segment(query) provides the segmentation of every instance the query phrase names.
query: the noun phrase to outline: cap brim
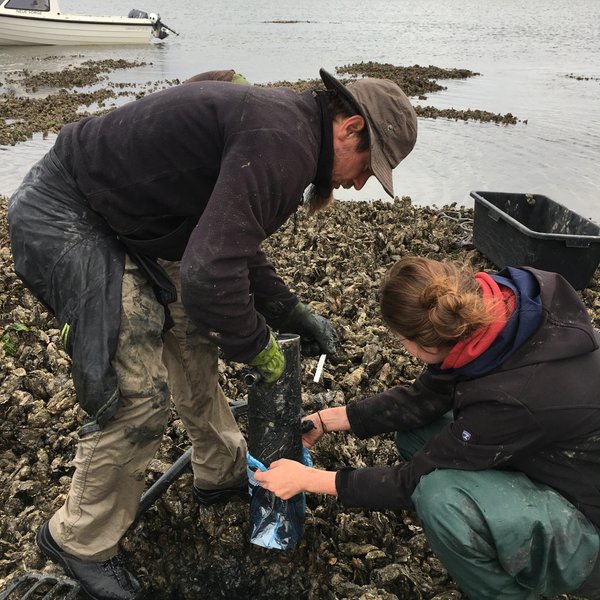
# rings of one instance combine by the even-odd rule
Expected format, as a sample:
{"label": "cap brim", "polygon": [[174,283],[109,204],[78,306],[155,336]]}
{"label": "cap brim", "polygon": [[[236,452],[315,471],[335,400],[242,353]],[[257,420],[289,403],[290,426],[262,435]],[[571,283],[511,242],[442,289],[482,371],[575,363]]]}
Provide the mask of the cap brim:
{"label": "cap brim", "polygon": [[348,88],[322,67],[319,71],[320,76],[326,88],[340,94],[364,119],[369,131],[370,157],[370,166],[371,170],[389,196],[394,198],[392,170],[382,149],[375,142],[375,134],[368,115],[355,97],[351,93]]}
{"label": "cap brim", "polygon": [[392,169],[383,151],[379,145],[371,142],[370,147],[371,152],[370,159],[370,164],[371,170],[382,186],[387,194],[392,198],[394,198],[393,179]]}
{"label": "cap brim", "polygon": [[319,71],[320,76],[325,86],[329,90],[336,91],[348,102],[356,109],[361,116],[366,119],[367,117],[363,109],[360,104],[356,99],[344,85],[332,75],[324,69],[322,67]]}

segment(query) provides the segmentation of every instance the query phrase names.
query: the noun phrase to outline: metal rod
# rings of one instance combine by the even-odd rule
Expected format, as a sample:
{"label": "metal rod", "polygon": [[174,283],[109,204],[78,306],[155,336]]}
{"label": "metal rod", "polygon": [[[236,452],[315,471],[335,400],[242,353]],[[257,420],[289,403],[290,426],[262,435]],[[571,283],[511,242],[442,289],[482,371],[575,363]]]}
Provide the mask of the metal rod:
{"label": "metal rod", "polygon": [[[162,474],[142,496],[140,502],[133,525],[137,522],[142,515],[172,484],[188,468],[191,463],[192,448],[190,447],[173,463],[169,469]],[[234,418],[238,419],[242,415],[247,413],[247,402],[243,401],[230,402],[230,407],[232,411]]]}

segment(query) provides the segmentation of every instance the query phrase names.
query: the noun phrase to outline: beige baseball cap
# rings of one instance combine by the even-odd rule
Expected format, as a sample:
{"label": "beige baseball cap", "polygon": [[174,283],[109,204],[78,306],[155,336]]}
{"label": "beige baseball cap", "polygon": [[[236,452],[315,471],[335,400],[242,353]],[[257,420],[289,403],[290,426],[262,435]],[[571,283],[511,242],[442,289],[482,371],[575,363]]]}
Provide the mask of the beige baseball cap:
{"label": "beige baseball cap", "polygon": [[350,103],[365,120],[368,126],[370,141],[370,168],[387,193],[394,198],[392,171],[412,150],[416,142],[417,134],[417,119],[415,111],[407,97],[398,85],[388,80],[375,78],[366,78],[344,85],[324,69],[320,69],[319,73],[327,89],[337,92]]}

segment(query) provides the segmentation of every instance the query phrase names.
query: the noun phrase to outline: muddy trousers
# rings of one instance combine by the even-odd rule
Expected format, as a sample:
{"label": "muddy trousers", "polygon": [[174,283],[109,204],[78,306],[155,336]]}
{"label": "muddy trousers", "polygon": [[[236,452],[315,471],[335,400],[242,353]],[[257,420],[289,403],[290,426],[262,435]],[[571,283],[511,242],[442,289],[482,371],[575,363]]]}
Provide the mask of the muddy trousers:
{"label": "muddy trousers", "polygon": [[[171,397],[192,443],[192,465],[195,486],[210,489],[241,483],[246,476],[245,456],[246,445],[218,382],[218,349],[201,335],[187,317],[180,301],[168,305],[175,326],[163,335],[165,310],[158,302],[150,285],[133,262],[127,257],[122,286],[122,312],[117,351],[112,363],[119,380],[120,401],[116,415],[103,429],[84,435],[79,441],[74,462],[75,472],[65,503],[50,520],[50,533],[63,549],[86,560],[105,560],[116,554],[118,542],[134,520],[145,484],[145,471],[161,442],[164,429],[169,419]],[[175,285],[180,299],[179,263],[161,262]]]}
{"label": "muddy trousers", "polygon": [[[522,473],[496,470],[468,471],[439,469],[423,477],[412,495],[412,500],[432,549],[470,600],[532,600],[571,592],[594,600],[600,598],[598,554],[600,541],[597,531],[589,520],[562,496],[547,486],[535,483]],[[428,427],[396,435],[396,443],[403,459],[408,460],[447,420]]]}

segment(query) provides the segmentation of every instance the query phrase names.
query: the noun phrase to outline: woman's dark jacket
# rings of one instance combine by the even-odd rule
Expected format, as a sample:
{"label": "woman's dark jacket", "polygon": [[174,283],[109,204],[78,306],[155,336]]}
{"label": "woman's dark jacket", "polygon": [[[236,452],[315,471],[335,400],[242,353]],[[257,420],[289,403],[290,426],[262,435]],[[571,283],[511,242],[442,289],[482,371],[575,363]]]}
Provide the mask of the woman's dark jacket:
{"label": "woman's dark jacket", "polygon": [[483,376],[468,378],[464,374],[428,367],[412,386],[394,388],[379,395],[348,405],[347,412],[353,432],[363,438],[386,432],[411,430],[433,422],[447,411],[453,409],[454,421],[433,438],[408,462],[392,467],[378,467],[339,471],[336,477],[337,492],[344,505],[380,509],[410,508],[412,494],[421,477],[437,469],[481,470],[493,468],[521,471],[535,481],[551,486],[578,507],[596,526],[600,525],[600,337],[593,327],[585,307],[575,291],[560,275],[526,268],[538,282],[542,308],[540,324],[531,336],[501,364]]}

